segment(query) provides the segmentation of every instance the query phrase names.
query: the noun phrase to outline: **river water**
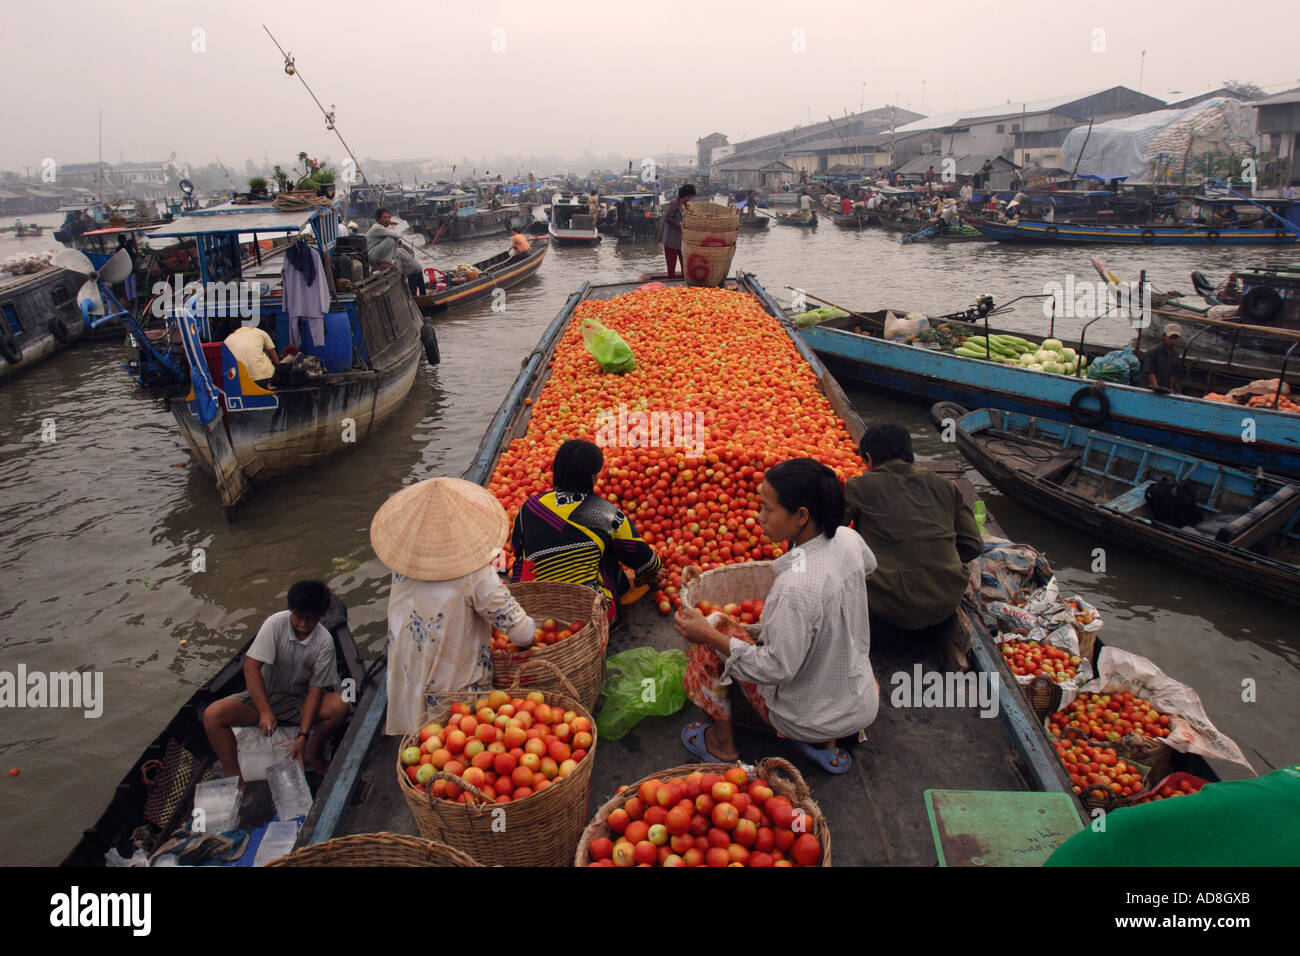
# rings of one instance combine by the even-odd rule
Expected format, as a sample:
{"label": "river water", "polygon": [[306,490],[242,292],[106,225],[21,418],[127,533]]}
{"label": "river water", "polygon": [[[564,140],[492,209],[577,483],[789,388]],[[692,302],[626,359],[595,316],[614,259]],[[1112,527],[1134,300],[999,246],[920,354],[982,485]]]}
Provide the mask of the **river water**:
{"label": "river water", "polygon": [[[161,405],[138,394],[121,368],[129,353],[115,342],[74,346],[0,389],[0,672],[89,670],[103,673],[103,714],[92,719],[74,710],[5,710],[0,718],[0,770],[20,769],[0,785],[0,864],[56,864],[101,812],[122,774],[188,696],[223,665],[269,614],[282,608],[287,586],[301,577],[320,577],[343,596],[368,661],[383,644],[387,575],[367,542],[370,519],[388,494],[425,477],[462,474],[524,359],[565,300],[580,284],[634,279],[664,266],[660,247],[603,242],[594,249],[553,249],[535,278],[508,293],[505,312],[493,313],[488,303],[464,308],[437,323],[443,360],[438,368],[422,367],[406,403],[381,432],[349,452],[257,492],[233,524],[224,517],[211,479],[193,466],[172,419]],[[1300,712],[1300,646],[1292,611],[1110,545],[1104,573],[1092,571],[1097,540],[1015,506],[973,476],[1006,532],[1047,552],[1067,593],[1080,593],[1103,613],[1105,640],[1156,660],[1168,673],[1196,687],[1217,727],[1236,740],[1260,773],[1296,760]],[[884,307],[942,313],[970,305],[983,292],[1002,302],[1056,282],[1096,280],[1087,253],[975,243],[900,245],[893,233],[843,231],[824,221],[816,231],[778,226],[740,236],[735,264],[751,271],[784,302],[787,284],[858,310]],[[1260,257],[1227,250],[1166,249],[1102,249],[1095,253],[1125,280],[1144,268],[1157,288],[1190,290],[1189,271],[1199,268],[1215,279]],[[854,391],[853,400],[866,420],[892,418],[907,423],[923,457],[957,457],[931,428],[925,406]],[[500,237],[437,247],[439,267],[483,258],[505,247]],[[1027,332],[1046,328],[1041,305],[1030,299],[998,323]],[[1087,339],[1120,344],[1132,334],[1119,320],[1098,322]],[[0,234],[0,256],[54,246],[53,238],[19,240]],[[1084,321],[1061,316],[1057,326],[1065,338]],[[1223,777],[1245,776],[1244,768],[1218,763]],[[43,424],[53,420],[54,441],[42,441]],[[1253,683],[1255,701],[1243,702],[1243,682]]]}

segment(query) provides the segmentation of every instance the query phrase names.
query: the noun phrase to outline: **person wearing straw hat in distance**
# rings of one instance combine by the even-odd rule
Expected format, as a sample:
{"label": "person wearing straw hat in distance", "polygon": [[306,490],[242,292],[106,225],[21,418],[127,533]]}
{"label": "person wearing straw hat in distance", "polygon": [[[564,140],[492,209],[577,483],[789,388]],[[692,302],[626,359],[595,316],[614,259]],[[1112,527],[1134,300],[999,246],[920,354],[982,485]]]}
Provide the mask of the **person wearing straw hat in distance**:
{"label": "person wearing straw hat in distance", "polygon": [[536,626],[493,568],[507,536],[508,518],[498,499],[483,487],[461,479],[441,477],[422,481],[393,495],[382,505],[372,521],[370,537],[376,555],[393,573],[388,606],[388,707],[386,733],[396,735],[411,732],[425,712],[439,703],[442,694],[487,692],[492,686],[491,637],[494,628],[506,634],[517,648],[533,644]]}
{"label": "person wearing straw hat in distance", "polygon": [[789,542],[789,550],[774,562],[775,577],[764,605],[758,642],[721,634],[697,609],[683,606],[673,619],[677,631],[693,646],[683,682],[689,698],[715,721],[689,724],[682,732],[683,745],[702,762],[731,762],[739,757],[734,738],[728,685],[735,681],[759,717],[833,775],[847,772],[852,758],[835,741],[864,730],[877,716],[880,692],[869,661],[870,631],[866,578],[877,566],[874,555],[857,532],[842,526],[845,493],[834,471],[808,457],[785,461],[768,470],[760,487],[761,505],[759,520],[769,539]]}
{"label": "person wearing straw hat in distance", "polygon": [[599,445],[576,439],[561,444],[552,467],[554,491],[529,497],[516,516],[512,532],[512,581],[551,580],[582,584],[602,593],[609,602],[609,619],[616,626],[621,623],[621,605],[631,603],[643,596],[662,568],[658,555],[639,535],[631,519],[612,502],[592,491],[605,462]]}

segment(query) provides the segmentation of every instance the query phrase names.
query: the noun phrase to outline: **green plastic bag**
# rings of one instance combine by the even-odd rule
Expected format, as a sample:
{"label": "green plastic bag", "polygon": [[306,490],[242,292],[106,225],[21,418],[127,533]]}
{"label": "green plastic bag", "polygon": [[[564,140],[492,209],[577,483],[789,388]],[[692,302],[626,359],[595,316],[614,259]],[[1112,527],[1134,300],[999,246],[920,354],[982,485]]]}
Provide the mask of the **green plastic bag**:
{"label": "green plastic bag", "polygon": [[636,362],[630,347],[618,333],[606,327],[597,320],[588,317],[582,327],[582,334],[586,348],[606,373],[623,374],[636,369]]}
{"label": "green plastic bag", "polygon": [[606,663],[608,672],[602,690],[606,702],[597,717],[598,739],[619,740],[645,718],[651,716],[667,716],[675,713],[685,705],[686,697],[683,681],[687,656],[680,650],[658,652],[650,647],[638,647],[610,656]]}

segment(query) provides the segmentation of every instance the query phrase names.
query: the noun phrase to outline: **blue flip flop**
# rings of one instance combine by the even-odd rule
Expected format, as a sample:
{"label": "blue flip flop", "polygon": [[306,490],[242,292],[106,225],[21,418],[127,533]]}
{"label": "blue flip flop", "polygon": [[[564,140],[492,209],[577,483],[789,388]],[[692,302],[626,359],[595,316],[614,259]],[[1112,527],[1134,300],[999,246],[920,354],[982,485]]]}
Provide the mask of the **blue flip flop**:
{"label": "blue flip flop", "polygon": [[795,741],[804,755],[815,761],[830,774],[839,775],[847,772],[851,763],[851,755],[838,747],[822,748],[807,743]]}
{"label": "blue flip flop", "polygon": [[686,725],[682,732],[681,739],[686,749],[702,763],[728,763],[732,762],[716,757],[708,751],[705,739],[705,733],[712,724],[698,723]]}

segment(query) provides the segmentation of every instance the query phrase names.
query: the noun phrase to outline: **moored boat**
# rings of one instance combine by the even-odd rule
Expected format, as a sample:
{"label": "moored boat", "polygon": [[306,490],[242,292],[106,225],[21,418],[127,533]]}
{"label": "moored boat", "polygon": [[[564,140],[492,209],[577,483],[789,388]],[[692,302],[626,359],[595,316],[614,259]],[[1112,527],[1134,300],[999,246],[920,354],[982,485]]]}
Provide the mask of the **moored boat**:
{"label": "moored boat", "polygon": [[532,239],[528,253],[516,257],[509,249],[474,264],[478,277],[458,282],[447,273],[434,269],[424,270],[432,288],[427,295],[417,295],[412,298],[424,315],[434,314],[454,306],[466,304],[491,295],[494,289],[511,287],[531,277],[539,269],[548,249],[548,241],[544,236]]}
{"label": "moored boat", "polygon": [[[1002,222],[980,216],[964,215],[963,220],[989,238],[1011,243],[1085,243],[1147,245],[1213,245],[1217,244],[1288,245],[1300,239],[1300,203],[1286,200],[1267,200],[1245,201],[1197,196],[1208,207],[1224,207],[1233,213],[1221,212],[1208,222],[1196,221],[1175,224],[1161,223],[1108,225],[1083,223],[1034,221]],[[1260,207],[1240,215],[1235,211],[1239,208]]]}
{"label": "moored boat", "polygon": [[[397,410],[411,388],[422,354],[437,360],[436,338],[430,323],[422,326],[420,314],[398,270],[379,270],[345,287],[326,271],[323,281],[332,283],[322,342],[314,343],[306,330],[300,351],[319,360],[321,369],[287,374],[283,384],[259,385],[222,341],[247,318],[256,320],[281,352],[290,347],[292,336],[280,282],[283,248],[274,255],[242,264],[239,238],[246,234],[278,234],[301,239],[302,230],[310,228],[325,269],[337,237],[337,217],[332,207],[320,205],[289,211],[276,208],[226,205],[183,217],[165,235],[197,238],[201,276],[207,291],[202,302],[176,302],[168,312],[168,329],[176,329],[188,374],[189,394],[169,398],[170,408],[198,464],[215,476],[224,508],[233,509],[250,493],[253,484],[266,482],[314,464],[365,439]],[[140,346],[139,365],[135,370],[141,385],[150,385],[145,372],[159,364],[159,346],[131,321],[131,330]]]}
{"label": "moored boat", "polygon": [[[850,318],[827,321],[799,332],[832,372],[847,381],[886,389],[914,399],[955,402],[968,407],[988,407],[1090,425],[1106,432],[1234,465],[1261,468],[1288,476],[1300,476],[1300,416],[1268,408],[1251,409],[1247,426],[1240,406],[1205,400],[1192,394],[1159,394],[1144,388],[1097,381],[961,356],[886,340],[850,330],[863,324]],[[1243,385],[1261,376],[1238,367],[1236,376],[1227,365],[1215,374]],[[1095,355],[1085,344],[1080,353]]]}
{"label": "moored boat", "polygon": [[[977,409],[954,419],[956,444],[966,458],[987,479],[1012,500],[1076,529],[1256,592],[1276,601],[1300,605],[1300,483],[1248,472],[1075,425],[994,409]],[[1174,517],[1151,503],[1163,478],[1182,486],[1194,500],[1186,514]],[[956,416],[960,411],[941,404],[935,413]]]}
{"label": "moored boat", "polygon": [[75,273],[59,267],[50,267],[31,274],[0,276],[0,383],[40,363],[82,335],[86,328],[75,297],[85,279]]}
{"label": "moored boat", "polygon": [[[113,849],[126,860],[139,848],[150,856],[178,830],[184,829],[191,821],[190,810],[197,784],[212,773],[216,760],[203,729],[202,712],[208,704],[244,690],[243,659],[252,643],[251,638],[221,670],[192,694],[139,757],[114,790],[108,806],[68,854],[61,865],[75,867],[105,867],[105,855]],[[364,702],[374,690],[367,683],[363,661],[348,624],[346,604],[336,595],[332,595],[331,607],[321,621],[334,639],[338,680],[348,680],[357,700]],[[237,824],[251,833],[264,829],[275,813],[268,785],[262,781],[248,781]],[[257,853],[252,839],[241,858],[227,865],[249,866]],[[341,766],[331,766],[326,781],[342,770]]]}
{"label": "moored boat", "polygon": [[548,234],[557,245],[590,246],[601,240],[595,219],[590,212],[590,206],[586,197],[579,193],[566,196],[559,193],[553,197],[550,204]]}

